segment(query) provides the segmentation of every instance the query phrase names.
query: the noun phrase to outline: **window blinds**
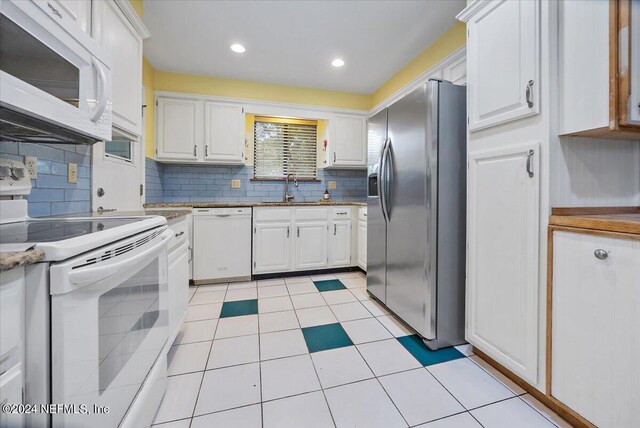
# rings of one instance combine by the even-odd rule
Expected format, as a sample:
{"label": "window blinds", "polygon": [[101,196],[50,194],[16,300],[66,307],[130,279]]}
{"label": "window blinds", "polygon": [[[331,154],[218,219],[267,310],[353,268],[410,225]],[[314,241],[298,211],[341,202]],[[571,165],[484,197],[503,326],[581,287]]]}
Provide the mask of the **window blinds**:
{"label": "window blinds", "polygon": [[283,178],[292,173],[299,179],[315,179],[317,172],[317,126],[313,124],[305,124],[294,122],[260,120],[256,118],[254,126],[254,178],[274,179]]}

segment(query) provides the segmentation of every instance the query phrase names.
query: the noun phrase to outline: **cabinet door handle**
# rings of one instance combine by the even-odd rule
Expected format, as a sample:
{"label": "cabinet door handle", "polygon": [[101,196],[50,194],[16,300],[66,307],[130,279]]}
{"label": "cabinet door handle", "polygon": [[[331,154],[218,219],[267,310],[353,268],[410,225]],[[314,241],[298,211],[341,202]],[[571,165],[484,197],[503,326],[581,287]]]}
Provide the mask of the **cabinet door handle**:
{"label": "cabinet door handle", "polygon": [[336,235],[337,229],[337,225],[334,224],[334,237]]}
{"label": "cabinet door handle", "polygon": [[208,145],[205,145],[205,157],[209,156],[208,155]]}
{"label": "cabinet door handle", "polygon": [[181,236],[184,235],[184,231],[182,231],[180,232],[175,234],[175,236],[176,238]]}
{"label": "cabinet door handle", "polygon": [[334,150],[333,155],[333,162],[336,162],[336,153]]}
{"label": "cabinet door handle", "polygon": [[534,154],[534,150],[529,150],[527,154],[526,169],[529,177],[533,177],[534,175],[532,168],[532,161],[531,163]]}
{"label": "cabinet door handle", "polygon": [[597,259],[602,260],[606,260],[608,257],[608,252],[605,250],[601,249],[597,249],[594,251],[594,255]]}
{"label": "cabinet door handle", "polygon": [[194,145],[193,153],[194,157],[197,156],[197,145]]}
{"label": "cabinet door handle", "polygon": [[529,81],[526,88],[526,100],[528,107],[529,108],[533,108],[534,105],[533,100],[533,92],[532,90],[534,82],[533,80],[529,80]]}
{"label": "cabinet door handle", "polygon": [[300,235],[300,229],[301,228],[297,227],[297,236],[299,239]]}
{"label": "cabinet door handle", "polygon": [[291,237],[290,236],[290,228],[288,225],[287,230],[287,238]]}

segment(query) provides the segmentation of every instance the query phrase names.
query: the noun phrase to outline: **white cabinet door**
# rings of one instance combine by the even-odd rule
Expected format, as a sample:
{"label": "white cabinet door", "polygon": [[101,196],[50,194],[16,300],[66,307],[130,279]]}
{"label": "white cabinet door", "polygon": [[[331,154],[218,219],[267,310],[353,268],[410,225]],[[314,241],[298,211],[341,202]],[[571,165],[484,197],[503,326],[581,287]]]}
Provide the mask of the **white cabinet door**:
{"label": "white cabinet door", "polygon": [[58,9],[62,9],[70,19],[74,21],[84,32],[91,34],[91,12],[92,2],[88,0],[49,0],[50,4]]}
{"label": "white cabinet door", "polygon": [[313,269],[326,268],[328,263],[327,234],[327,221],[322,222],[312,222],[296,223],[296,230],[295,259],[295,270],[308,270]]}
{"label": "white cabinet door", "polygon": [[253,244],[254,258],[254,273],[280,272],[289,271],[291,267],[290,255],[291,243],[291,228],[290,223],[268,223],[260,224],[256,223],[254,227],[254,240]]}
{"label": "white cabinet door", "polygon": [[469,20],[467,24],[468,33],[467,54],[467,73],[469,117],[469,129],[473,131],[539,113],[540,106],[539,91],[539,36],[539,0],[523,1],[502,1],[491,2]]}
{"label": "white cabinet door", "polygon": [[351,221],[347,220],[348,221],[334,221],[330,227],[330,242],[331,266],[333,267],[346,266],[351,266]]}
{"label": "white cabinet door", "polygon": [[[640,251],[640,241],[556,231],[553,235],[552,324],[552,361],[551,394],[598,427],[640,427],[640,413],[637,408],[640,391],[640,371],[637,364],[640,359]],[[607,252],[600,259],[596,257],[595,250],[603,250]]]}
{"label": "white cabinet door", "polygon": [[473,153],[469,155],[468,187],[467,319],[467,340],[475,346],[522,378],[533,384],[537,381],[538,271],[539,190],[538,143],[511,146],[503,149]]}
{"label": "white cabinet door", "polygon": [[156,122],[156,150],[157,158],[163,160],[197,160],[200,154],[203,135],[203,115],[202,110],[203,102],[196,100],[159,97],[157,101]]}
{"label": "white cabinet door", "polygon": [[367,148],[366,133],[366,119],[359,116],[337,115],[330,119],[329,124],[331,131],[331,137],[329,141],[329,149],[327,152],[327,165],[337,167],[343,166],[358,167],[366,167],[367,160],[366,155]]}
{"label": "white cabinet door", "polygon": [[138,137],[142,134],[142,39],[114,1],[93,1],[92,5],[93,9],[93,21],[92,26],[93,38],[97,40],[101,47],[109,53],[113,61],[111,69],[112,85],[112,103],[113,125]]}
{"label": "white cabinet door", "polygon": [[466,77],[467,73],[466,68],[466,56],[461,57],[448,66],[442,70],[442,78],[451,82],[457,85],[466,85]]}
{"label": "white cabinet door", "polygon": [[629,114],[630,120],[633,124],[640,124],[640,42],[636,42],[640,39],[640,1],[631,1],[632,8],[631,13],[631,55],[631,93],[629,102],[630,116]]}
{"label": "white cabinet door", "polygon": [[365,270],[366,270],[367,262],[367,225],[366,221],[358,220],[357,236],[358,242],[357,248],[358,260],[358,266]]}
{"label": "white cabinet door", "polygon": [[221,103],[205,102],[205,151],[204,160],[220,163],[243,163],[244,137],[244,116],[242,106]]}
{"label": "white cabinet door", "polygon": [[169,337],[172,337],[180,327],[180,323],[184,315],[188,305],[189,283],[189,248],[186,242],[169,254],[168,279],[169,313]]}

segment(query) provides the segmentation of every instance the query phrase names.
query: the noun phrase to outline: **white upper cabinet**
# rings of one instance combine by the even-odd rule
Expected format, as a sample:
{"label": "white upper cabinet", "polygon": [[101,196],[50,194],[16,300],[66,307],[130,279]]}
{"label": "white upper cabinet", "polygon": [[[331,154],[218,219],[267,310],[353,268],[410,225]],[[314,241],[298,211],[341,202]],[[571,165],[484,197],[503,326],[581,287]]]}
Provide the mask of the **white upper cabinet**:
{"label": "white upper cabinet", "polygon": [[539,187],[538,144],[510,145],[504,148],[477,152],[469,155],[468,187],[467,312],[467,340],[517,375],[531,383],[537,381],[538,273]]}
{"label": "white upper cabinet", "polygon": [[329,121],[329,126],[330,130],[327,149],[327,156],[326,163],[327,167],[366,167],[367,161],[366,118],[361,116],[347,115],[335,115]]}
{"label": "white upper cabinet", "polygon": [[468,38],[467,49],[467,71],[469,130],[474,131],[536,114],[540,112],[539,70],[540,66],[539,41],[539,0],[523,1],[476,2],[481,5],[477,9],[467,8],[458,18],[467,21]]}
{"label": "white upper cabinet", "polygon": [[558,5],[558,42],[559,134],[603,138],[640,140],[640,42],[640,1],[634,0],[588,1],[559,0]]}
{"label": "white upper cabinet", "polygon": [[84,32],[91,34],[91,8],[92,2],[88,0],[48,0],[53,6],[63,10]]}
{"label": "white upper cabinet", "polygon": [[242,106],[236,104],[211,102],[188,96],[183,97],[159,95],[156,98],[156,155],[159,160],[205,163],[212,164],[244,164],[244,114]]}
{"label": "white upper cabinet", "polygon": [[102,0],[90,2],[93,9],[92,32],[93,38],[97,40],[101,47],[108,52],[113,61],[111,65],[113,126],[135,136],[141,136],[142,132],[142,55],[143,41],[142,37],[133,26],[115,1],[106,1]]}
{"label": "white upper cabinet", "polygon": [[218,163],[243,163],[244,137],[244,115],[242,106],[210,102],[205,102],[205,146],[204,159],[208,161],[214,161]]}
{"label": "white upper cabinet", "polygon": [[199,100],[171,98],[158,98],[156,112],[156,155],[159,160],[197,160],[202,153],[203,127],[203,103]]}

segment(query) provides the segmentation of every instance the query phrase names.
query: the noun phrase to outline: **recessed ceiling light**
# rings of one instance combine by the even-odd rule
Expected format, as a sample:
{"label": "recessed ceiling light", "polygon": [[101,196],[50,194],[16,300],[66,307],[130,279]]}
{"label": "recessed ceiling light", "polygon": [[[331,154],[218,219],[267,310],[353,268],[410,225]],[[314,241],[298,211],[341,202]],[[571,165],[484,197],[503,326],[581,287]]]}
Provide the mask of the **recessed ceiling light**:
{"label": "recessed ceiling light", "polygon": [[240,44],[232,44],[230,47],[231,50],[237,53],[244,53],[246,50],[244,46]]}
{"label": "recessed ceiling light", "polygon": [[340,58],[336,58],[331,62],[332,66],[336,67],[340,67],[344,66],[345,62],[341,59]]}

